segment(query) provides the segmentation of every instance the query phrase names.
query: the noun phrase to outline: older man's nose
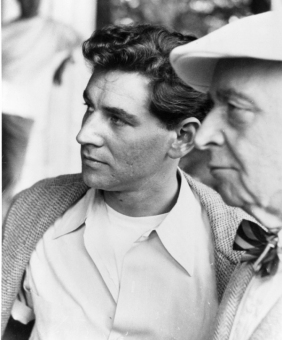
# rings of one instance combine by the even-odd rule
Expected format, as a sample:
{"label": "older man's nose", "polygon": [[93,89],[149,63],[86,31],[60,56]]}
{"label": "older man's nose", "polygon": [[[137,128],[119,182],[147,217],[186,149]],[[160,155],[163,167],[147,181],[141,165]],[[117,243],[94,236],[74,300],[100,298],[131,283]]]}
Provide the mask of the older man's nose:
{"label": "older man's nose", "polygon": [[224,136],[222,124],[219,115],[216,115],[215,112],[211,111],[205,119],[197,132],[195,139],[195,145],[197,149],[203,150],[207,149],[215,145],[219,146],[223,144],[224,142]]}
{"label": "older man's nose", "polygon": [[99,114],[94,113],[90,116],[84,121],[80,130],[76,138],[78,143],[82,145],[86,144],[90,144],[99,147],[103,146],[104,142],[103,133],[103,123],[101,119],[99,119]]}

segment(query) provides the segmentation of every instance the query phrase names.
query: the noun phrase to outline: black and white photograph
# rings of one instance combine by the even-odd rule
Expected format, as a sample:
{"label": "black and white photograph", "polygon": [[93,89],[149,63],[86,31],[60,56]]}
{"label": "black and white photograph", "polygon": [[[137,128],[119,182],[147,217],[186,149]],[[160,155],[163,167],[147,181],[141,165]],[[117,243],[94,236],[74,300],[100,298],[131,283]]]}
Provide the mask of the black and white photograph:
{"label": "black and white photograph", "polygon": [[1,340],[282,340],[282,0],[1,0],[2,73],[2,203]]}

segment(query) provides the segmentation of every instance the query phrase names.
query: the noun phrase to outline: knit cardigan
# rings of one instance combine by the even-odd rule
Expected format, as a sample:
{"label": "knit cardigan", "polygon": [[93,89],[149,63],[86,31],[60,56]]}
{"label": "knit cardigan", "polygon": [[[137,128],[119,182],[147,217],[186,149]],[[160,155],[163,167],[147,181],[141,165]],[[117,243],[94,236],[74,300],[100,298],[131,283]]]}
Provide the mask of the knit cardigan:
{"label": "knit cardigan", "polygon": [[[24,272],[29,261],[31,254],[47,229],[74,204],[85,195],[88,188],[83,181],[80,173],[73,175],[66,175],[40,181],[30,188],[17,195],[10,209],[4,224],[4,236],[2,252],[2,334],[7,324],[15,298],[20,288]],[[220,301],[230,277],[236,266],[240,261],[241,253],[233,250],[233,242],[237,228],[243,218],[250,218],[244,212],[239,209],[227,206],[216,192],[202,184],[194,180],[189,176],[184,174],[192,190],[199,198],[201,204],[207,212],[213,235],[215,248],[215,256],[217,291]]]}

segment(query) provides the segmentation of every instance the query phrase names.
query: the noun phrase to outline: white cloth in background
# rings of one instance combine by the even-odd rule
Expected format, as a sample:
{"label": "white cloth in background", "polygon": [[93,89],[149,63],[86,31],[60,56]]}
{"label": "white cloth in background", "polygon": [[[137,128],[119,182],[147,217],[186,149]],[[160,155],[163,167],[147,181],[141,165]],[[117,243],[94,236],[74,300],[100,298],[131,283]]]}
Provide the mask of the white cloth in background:
{"label": "white cloth in background", "polygon": [[[216,288],[212,234],[206,213],[193,193],[183,175],[181,173],[181,188],[177,202],[171,211],[165,215],[138,218],[125,216],[106,206],[101,192],[90,189],[85,196],[50,227],[39,242],[31,257],[24,284],[27,294],[32,300],[36,321],[31,340],[44,339],[110,339],[168,339],[194,339],[201,340],[208,339],[218,306]],[[17,301],[12,310],[13,317],[23,322],[28,321],[33,315],[32,309]],[[116,237],[120,233],[127,237]],[[128,232],[130,224],[133,230]]]}
{"label": "white cloth in background", "polygon": [[36,120],[45,114],[49,106],[50,94],[54,72],[64,58],[68,56],[75,47],[79,45],[80,39],[73,29],[63,24],[44,17],[37,16],[33,18],[17,20],[7,24],[2,27],[2,65],[3,87],[3,112],[29,118]]}
{"label": "white cloth in background", "polygon": [[[17,20],[2,26],[3,100],[2,112],[33,119],[34,121],[27,150],[26,158],[20,181],[15,189],[15,193],[33,184],[40,179],[68,172],[76,172],[80,170],[79,161],[79,149],[76,145],[75,136],[80,126],[81,114],[77,108],[77,102],[82,103],[81,94],[83,90],[81,83],[82,76],[84,87],[87,80],[86,69],[79,73],[75,70],[76,81],[75,86],[70,64],[66,69],[61,86],[53,86],[53,78],[55,71],[64,59],[72,53],[81,43],[81,39],[71,27],[48,18],[38,16],[30,19]],[[76,110],[79,118],[75,118],[71,108]],[[79,70],[86,66],[79,65]]]}

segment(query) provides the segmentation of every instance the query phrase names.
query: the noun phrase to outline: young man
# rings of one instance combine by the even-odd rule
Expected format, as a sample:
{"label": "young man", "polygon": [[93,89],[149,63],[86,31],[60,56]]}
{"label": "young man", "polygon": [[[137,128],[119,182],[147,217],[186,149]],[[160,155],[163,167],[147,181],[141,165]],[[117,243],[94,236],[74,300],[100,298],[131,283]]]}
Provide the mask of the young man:
{"label": "young man", "polygon": [[224,296],[216,324],[214,339],[245,340],[249,339],[278,340],[282,335],[282,268],[279,258],[281,259],[282,197],[282,113],[282,42],[281,38],[282,26],[281,13],[269,12],[246,18],[224,27],[190,45],[176,48],[171,55],[172,62],[179,75],[190,85],[196,89],[209,93],[213,106],[198,132],[195,141],[198,148],[210,150],[211,158],[209,167],[218,184],[219,191],[226,203],[242,208],[252,215],[260,222],[261,226],[245,222],[240,226],[233,248],[247,251],[243,258],[244,262],[234,273]]}
{"label": "young man", "polygon": [[221,296],[240,255],[232,250],[233,236],[244,215],[240,210],[227,207],[216,193],[191,179],[178,169],[178,161],[193,148],[195,134],[206,111],[206,97],[187,86],[175,74],[169,63],[169,53],[174,47],[190,42],[194,38],[149,25],[119,27],[111,26],[96,32],[84,43],[83,54],[93,67],[93,73],[83,94],[86,107],[86,111],[77,140],[81,145],[82,175],[69,175],[42,181],[18,196],[7,217],[3,251],[3,330],[11,312],[13,319],[26,323],[35,318],[31,339],[199,339],[206,339],[210,332]]}

